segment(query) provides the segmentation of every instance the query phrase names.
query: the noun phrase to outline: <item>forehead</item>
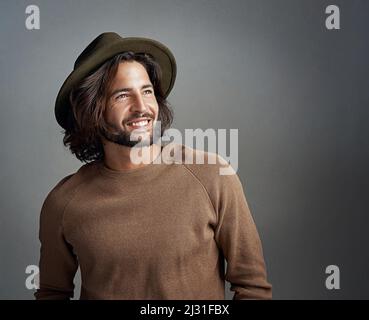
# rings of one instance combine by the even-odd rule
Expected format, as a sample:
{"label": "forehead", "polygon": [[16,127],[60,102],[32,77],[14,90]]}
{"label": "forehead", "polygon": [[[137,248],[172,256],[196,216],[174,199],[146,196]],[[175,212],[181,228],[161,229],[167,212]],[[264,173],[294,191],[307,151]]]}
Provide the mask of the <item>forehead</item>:
{"label": "forehead", "polygon": [[149,76],[144,66],[140,63],[136,61],[126,61],[120,63],[117,69],[117,71],[114,78],[112,82],[113,86],[118,83],[118,84],[136,82],[150,82]]}

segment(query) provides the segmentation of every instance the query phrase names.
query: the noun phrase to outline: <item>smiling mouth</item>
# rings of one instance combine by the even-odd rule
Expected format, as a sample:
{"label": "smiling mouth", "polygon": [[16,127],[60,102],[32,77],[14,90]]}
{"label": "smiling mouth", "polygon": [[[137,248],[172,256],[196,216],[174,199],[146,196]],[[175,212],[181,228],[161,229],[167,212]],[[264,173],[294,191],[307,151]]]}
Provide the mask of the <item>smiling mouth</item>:
{"label": "smiling mouth", "polygon": [[148,118],[142,118],[140,119],[135,119],[130,121],[126,123],[127,126],[133,129],[145,129],[149,127],[152,121],[152,119]]}

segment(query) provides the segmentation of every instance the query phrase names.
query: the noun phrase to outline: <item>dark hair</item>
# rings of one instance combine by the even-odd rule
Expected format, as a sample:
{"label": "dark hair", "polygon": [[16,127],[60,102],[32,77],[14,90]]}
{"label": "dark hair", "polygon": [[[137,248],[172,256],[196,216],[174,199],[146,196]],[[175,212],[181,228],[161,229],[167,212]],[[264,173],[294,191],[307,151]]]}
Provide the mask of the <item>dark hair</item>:
{"label": "dark hair", "polygon": [[172,125],[173,117],[173,112],[169,103],[165,98],[161,88],[161,68],[157,63],[150,55],[143,53],[134,53],[129,51],[115,56],[103,64],[93,73],[82,80],[71,92],[69,98],[72,109],[68,114],[67,125],[64,134],[63,142],[78,159],[83,162],[97,161],[104,159],[104,151],[101,139],[103,130],[109,130],[104,118],[104,113],[108,99],[109,88],[118,69],[119,63],[126,61],[136,61],[142,64],[145,68],[154,87],[154,93],[159,107],[158,118],[161,122],[161,134]]}

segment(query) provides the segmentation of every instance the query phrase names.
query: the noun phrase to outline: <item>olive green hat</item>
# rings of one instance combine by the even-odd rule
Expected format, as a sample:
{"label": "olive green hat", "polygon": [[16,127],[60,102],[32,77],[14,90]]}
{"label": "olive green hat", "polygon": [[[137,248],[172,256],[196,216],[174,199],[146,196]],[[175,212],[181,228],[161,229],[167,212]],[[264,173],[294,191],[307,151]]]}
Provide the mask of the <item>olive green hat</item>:
{"label": "olive green hat", "polygon": [[123,38],[116,33],[112,32],[107,32],[101,34],[88,45],[78,57],[75,62],[73,70],[64,82],[57,96],[55,106],[55,117],[60,126],[66,129],[68,121],[68,115],[71,109],[69,98],[70,91],[82,80],[93,72],[105,62],[117,54],[128,51],[132,51],[136,53],[149,53],[161,67],[162,75],[162,79],[161,83],[164,96],[167,97],[171,90],[174,84],[176,76],[176,62],[174,57],[170,50],[163,44],[155,40],[139,37],[129,37]]}

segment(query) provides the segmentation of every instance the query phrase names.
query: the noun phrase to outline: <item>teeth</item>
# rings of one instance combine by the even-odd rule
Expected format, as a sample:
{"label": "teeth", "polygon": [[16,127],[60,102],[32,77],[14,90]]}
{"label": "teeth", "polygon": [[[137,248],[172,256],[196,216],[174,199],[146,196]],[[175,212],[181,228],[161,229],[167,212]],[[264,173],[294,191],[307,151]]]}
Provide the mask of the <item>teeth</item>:
{"label": "teeth", "polygon": [[148,120],[144,120],[144,121],[135,122],[129,123],[129,125],[134,126],[144,126],[148,124]]}

